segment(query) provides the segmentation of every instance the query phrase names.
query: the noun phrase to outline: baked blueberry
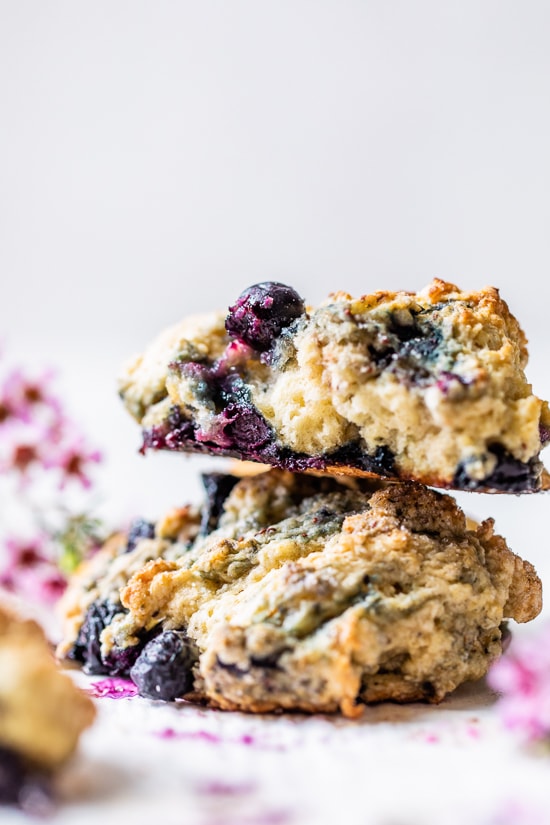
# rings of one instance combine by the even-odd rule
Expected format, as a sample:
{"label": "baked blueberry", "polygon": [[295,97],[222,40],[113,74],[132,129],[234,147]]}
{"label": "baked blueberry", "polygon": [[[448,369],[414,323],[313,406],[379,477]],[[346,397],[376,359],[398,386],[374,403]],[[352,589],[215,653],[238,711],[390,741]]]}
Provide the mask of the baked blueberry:
{"label": "baked blueberry", "polygon": [[206,496],[201,513],[201,535],[207,535],[217,528],[224,503],[233,488],[238,481],[238,477],[227,474],[211,472],[213,473],[204,473],[201,477]]}
{"label": "baked blueberry", "polygon": [[481,481],[468,475],[468,462],[459,468],[455,477],[455,485],[461,489],[476,491],[489,485],[491,489],[515,493],[531,492],[537,489],[537,480],[540,475],[540,463],[534,460],[527,463],[522,462],[514,458],[501,444],[493,444],[488,447],[488,452],[495,456],[497,460],[496,466],[490,475]]}
{"label": "baked blueberry", "polygon": [[193,683],[192,668],[198,658],[195,647],[183,631],[169,630],[162,633],[146,644],[130,671],[130,676],[138,688],[140,695],[149,698],[170,701],[177,699],[190,690]]}
{"label": "baked blueberry", "polygon": [[105,664],[101,656],[101,645],[100,636],[104,629],[121,610],[121,606],[108,601],[96,601],[89,606],[76,640],[67,657],[82,663],[84,671],[91,674],[106,674],[110,672],[109,666]]}
{"label": "baked blueberry", "polygon": [[155,534],[155,529],[154,524],[139,517],[132,522],[129,529],[126,550],[127,552],[131,552],[135,547],[139,539],[144,538],[154,538]]}
{"label": "baked blueberry", "polygon": [[224,413],[228,421],[223,433],[231,440],[231,446],[241,450],[245,453],[258,450],[273,439],[273,432],[261,414],[250,405],[229,405]]}
{"label": "baked blueberry", "polygon": [[230,307],[225,323],[226,330],[231,337],[239,338],[257,351],[262,352],[269,350],[284,328],[288,327],[305,312],[304,302],[294,289],[281,283],[268,281],[254,285],[243,291],[235,303]]}

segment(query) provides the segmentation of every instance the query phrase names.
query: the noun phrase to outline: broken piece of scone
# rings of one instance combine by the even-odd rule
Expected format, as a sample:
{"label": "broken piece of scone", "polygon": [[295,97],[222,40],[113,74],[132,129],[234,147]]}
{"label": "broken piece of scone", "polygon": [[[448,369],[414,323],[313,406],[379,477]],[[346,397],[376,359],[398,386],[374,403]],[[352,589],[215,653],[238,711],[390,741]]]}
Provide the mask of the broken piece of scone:
{"label": "broken piece of scone", "polygon": [[143,449],[161,449],[238,457],[293,471],[311,469],[418,481],[437,488],[526,494],[548,488],[550,481],[539,454],[550,438],[550,415],[547,402],[534,395],[525,374],[528,355],[524,332],[495,287],[468,293],[438,278],[420,292],[378,292],[355,299],[343,292],[334,293],[319,308],[308,308],[293,288],[271,281],[248,288],[227,311],[189,318],[160,335],[141,355],[130,362],[121,377],[120,392],[126,407],[143,428]]}
{"label": "broken piece of scone", "polygon": [[256,712],[295,710],[357,714],[363,704],[385,700],[437,702],[466,680],[479,679],[500,654],[506,620],[529,621],[541,611],[541,583],[532,565],[516,556],[494,531],[491,518],[472,530],[453,498],[413,482],[393,483],[271,470],[243,478],[217,474],[205,476],[208,498],[201,514],[192,507],[173,511],[155,525],[138,520],[129,536],[114,537],[96,558],[76,574],[62,603],[67,628],[57,655],[80,662],[89,672],[131,675],[143,696],[168,700],[184,697],[202,700],[216,707]]}
{"label": "broken piece of scone", "polygon": [[0,605],[0,803],[25,806],[25,801],[32,797],[36,787],[46,794],[55,772],[74,754],[82,731],[93,723],[95,710],[92,700],[74,684],[69,676],[61,672],[43,630],[34,620],[24,619]]}

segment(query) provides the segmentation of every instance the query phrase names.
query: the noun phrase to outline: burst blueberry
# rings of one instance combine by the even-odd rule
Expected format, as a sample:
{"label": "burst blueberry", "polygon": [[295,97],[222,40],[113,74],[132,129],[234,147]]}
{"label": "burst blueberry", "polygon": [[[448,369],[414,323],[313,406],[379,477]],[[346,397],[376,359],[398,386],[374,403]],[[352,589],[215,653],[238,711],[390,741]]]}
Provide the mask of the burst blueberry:
{"label": "burst blueberry", "polygon": [[231,337],[240,339],[259,352],[267,352],[284,329],[288,327],[298,318],[305,313],[305,303],[295,290],[281,283],[268,281],[254,285],[243,291],[234,305],[230,307],[225,323],[226,330]]}
{"label": "burst blueberry", "polygon": [[226,411],[226,415],[229,421],[224,430],[226,436],[230,438],[236,448],[245,451],[256,451],[273,439],[273,432],[261,414],[250,406],[229,405]]}

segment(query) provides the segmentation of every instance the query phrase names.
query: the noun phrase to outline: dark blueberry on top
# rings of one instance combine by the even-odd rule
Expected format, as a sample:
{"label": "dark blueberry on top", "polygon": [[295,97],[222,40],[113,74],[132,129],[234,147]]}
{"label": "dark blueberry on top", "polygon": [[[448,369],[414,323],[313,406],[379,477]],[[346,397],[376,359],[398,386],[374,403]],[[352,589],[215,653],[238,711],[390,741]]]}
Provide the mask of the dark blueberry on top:
{"label": "dark blueberry on top", "polygon": [[201,476],[206,495],[206,499],[201,512],[201,526],[200,531],[202,535],[207,535],[217,528],[220,516],[223,511],[223,507],[224,503],[234,486],[239,481],[238,477],[226,474],[213,472],[211,473],[205,473]]}
{"label": "dark blueberry on top", "polygon": [[143,519],[135,519],[131,524],[128,533],[126,552],[130,552],[134,549],[141,538],[154,538],[155,534],[155,528],[154,524]]}
{"label": "dark blueberry on top", "polygon": [[147,643],[130,671],[130,677],[138,688],[140,695],[147,698],[171,701],[183,695],[191,689],[193,682],[192,669],[198,657],[195,646],[183,631],[169,630],[162,633]]}
{"label": "dark blueberry on top", "polygon": [[284,329],[305,313],[305,304],[295,290],[281,283],[268,281],[254,285],[242,292],[235,304],[230,307],[225,323],[226,330],[231,337],[240,339],[259,352],[267,352]]}

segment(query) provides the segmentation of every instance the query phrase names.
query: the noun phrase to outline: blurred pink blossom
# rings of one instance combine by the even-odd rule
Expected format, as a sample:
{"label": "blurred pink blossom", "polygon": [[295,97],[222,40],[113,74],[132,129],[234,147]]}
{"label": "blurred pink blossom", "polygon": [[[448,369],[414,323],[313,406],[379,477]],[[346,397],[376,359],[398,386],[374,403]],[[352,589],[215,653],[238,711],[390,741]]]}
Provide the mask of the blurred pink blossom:
{"label": "blurred pink blossom", "polygon": [[514,638],[507,653],[494,664],[488,674],[488,685],[500,694],[497,708],[506,727],[516,732],[524,742],[550,741],[550,624],[547,623],[523,639]]}
{"label": "blurred pink blossom", "polygon": [[47,561],[47,557],[46,546],[49,538],[43,534],[38,534],[34,538],[26,539],[22,539],[18,537],[8,537],[4,543],[8,558],[8,567],[16,569],[27,568],[25,569],[33,568]]}
{"label": "blurred pink blossom", "polygon": [[17,537],[8,537],[4,542],[4,549],[7,560],[3,569],[0,573],[0,586],[29,600],[49,604],[54,603],[64,591],[66,586],[66,579],[61,573],[53,557],[50,537],[41,533],[32,538],[24,539]]}
{"label": "blurred pink blossom", "polygon": [[57,469],[61,471],[59,485],[62,490],[70,481],[77,481],[86,489],[90,488],[92,483],[89,473],[91,463],[99,463],[102,459],[101,451],[94,449],[90,449],[82,436],[73,436],[66,442],[62,442],[45,457],[45,468],[50,469]]}
{"label": "blurred pink blossom", "polygon": [[67,414],[61,399],[54,390],[54,371],[48,368],[37,375],[30,375],[20,367],[12,368],[0,361],[0,505],[4,513],[18,512],[21,529],[34,531],[32,538],[16,535],[5,521],[0,526],[0,586],[26,598],[51,603],[57,600],[65,588],[66,574],[91,547],[96,547],[99,541],[96,531],[97,521],[82,513],[70,513],[65,494],[61,499],[61,493],[68,485],[86,490],[92,487],[91,467],[102,459],[100,451],[88,445],[83,433]]}
{"label": "blurred pink blossom", "polygon": [[45,469],[46,453],[49,438],[48,431],[41,425],[31,419],[24,422],[14,419],[0,423],[0,472],[13,474],[17,479],[20,485],[28,484],[32,475]]}
{"label": "blurred pink blossom", "polygon": [[51,391],[50,386],[54,377],[54,372],[50,369],[44,372],[38,378],[29,378],[19,367],[10,371],[5,378],[0,389],[0,422],[9,418],[16,418],[23,421],[29,421],[36,416],[37,408],[41,406],[47,408],[50,414],[56,417],[60,416],[62,408],[60,401]]}

